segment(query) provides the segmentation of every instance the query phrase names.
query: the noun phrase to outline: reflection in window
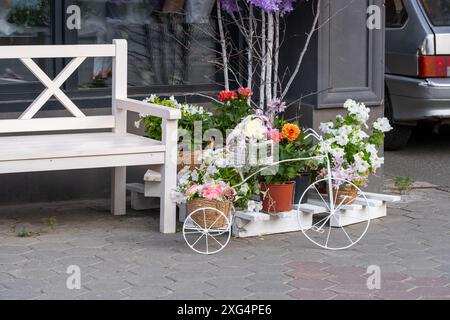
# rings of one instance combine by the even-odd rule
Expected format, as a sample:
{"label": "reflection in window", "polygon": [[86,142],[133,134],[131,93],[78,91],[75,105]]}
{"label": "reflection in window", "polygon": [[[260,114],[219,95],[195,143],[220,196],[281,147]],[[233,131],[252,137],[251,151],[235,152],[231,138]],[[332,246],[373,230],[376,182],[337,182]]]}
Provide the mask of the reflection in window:
{"label": "reflection in window", "polygon": [[[111,43],[114,38],[124,38],[128,40],[129,52],[129,84],[135,86],[166,85],[211,83],[214,81],[215,67],[211,62],[215,57],[215,45],[211,35],[214,31],[214,23],[210,16],[215,0],[176,0],[133,0],[129,1],[111,0],[100,0],[94,1],[80,0],[76,2],[81,7],[82,21],[81,29],[77,33],[77,43]],[[111,59],[103,58],[96,58],[91,62],[86,62],[79,74],[79,82],[81,87],[109,86],[111,74]]]}
{"label": "reflection in window", "polygon": [[397,28],[401,27],[406,23],[408,16],[407,12],[402,0],[386,0],[385,4],[386,8],[386,27],[391,28]]}
{"label": "reflection in window", "polygon": [[450,0],[432,0],[434,1],[426,0],[422,0],[423,7],[424,7],[427,14],[433,25],[438,26],[450,26]]}
{"label": "reflection in window", "polygon": [[[50,0],[0,0],[0,45],[26,45],[49,44],[51,41],[51,37],[49,25],[49,6]],[[0,84],[5,84],[31,81],[35,81],[34,76],[17,60],[0,60]],[[42,68],[46,68],[43,61],[38,61]]]}

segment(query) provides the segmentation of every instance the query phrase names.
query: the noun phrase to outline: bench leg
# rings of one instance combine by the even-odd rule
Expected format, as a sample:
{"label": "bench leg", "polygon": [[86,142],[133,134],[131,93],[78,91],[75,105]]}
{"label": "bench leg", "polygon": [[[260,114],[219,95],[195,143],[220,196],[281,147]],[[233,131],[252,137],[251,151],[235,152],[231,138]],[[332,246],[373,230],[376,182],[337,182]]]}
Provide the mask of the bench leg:
{"label": "bench leg", "polygon": [[117,167],[112,169],[112,179],[111,184],[112,188],[111,195],[111,213],[116,216],[126,215],[126,167]]}
{"label": "bench leg", "polygon": [[165,158],[165,163],[161,167],[160,174],[161,172],[161,195],[160,199],[161,203],[160,212],[160,232],[165,233],[176,233],[176,205],[171,196],[172,193],[176,187],[177,179],[177,125],[177,121],[171,121],[163,120],[163,141],[166,147]]}

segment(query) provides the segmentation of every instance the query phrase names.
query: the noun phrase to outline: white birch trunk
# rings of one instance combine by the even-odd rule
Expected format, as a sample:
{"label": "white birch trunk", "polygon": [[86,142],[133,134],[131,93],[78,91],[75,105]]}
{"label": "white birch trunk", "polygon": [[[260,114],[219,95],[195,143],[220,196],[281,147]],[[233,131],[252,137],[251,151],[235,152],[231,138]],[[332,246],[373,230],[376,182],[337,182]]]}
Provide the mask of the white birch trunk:
{"label": "white birch trunk", "polygon": [[266,79],[265,83],[266,95],[266,103],[269,103],[272,99],[272,83],[273,61],[274,33],[274,15],[271,11],[266,15],[268,16],[267,27],[267,44],[266,67]]}
{"label": "white birch trunk", "polygon": [[265,82],[266,74],[266,65],[265,61],[266,55],[266,18],[265,13],[262,9],[261,12],[261,57],[260,61],[261,65],[260,84],[260,98],[259,105],[260,109],[264,109],[265,105],[265,86],[266,80]]}
{"label": "white birch trunk", "polygon": [[277,98],[278,96],[279,80],[279,61],[280,39],[280,15],[278,11],[276,14],[275,12],[275,30],[274,53],[274,57],[273,78],[274,76],[273,83],[273,98]]}
{"label": "white birch trunk", "polygon": [[251,89],[252,89],[253,83],[253,48],[254,50],[253,42],[254,24],[253,26],[254,20],[253,4],[252,6],[250,3],[249,8],[249,35],[247,53],[248,66],[247,87]]}
{"label": "white birch trunk", "polygon": [[217,9],[218,25],[219,31],[220,41],[222,52],[223,67],[224,79],[225,90],[230,90],[229,81],[228,62],[227,51],[225,36],[223,24],[223,20],[222,16],[220,0],[218,0],[217,3]]}

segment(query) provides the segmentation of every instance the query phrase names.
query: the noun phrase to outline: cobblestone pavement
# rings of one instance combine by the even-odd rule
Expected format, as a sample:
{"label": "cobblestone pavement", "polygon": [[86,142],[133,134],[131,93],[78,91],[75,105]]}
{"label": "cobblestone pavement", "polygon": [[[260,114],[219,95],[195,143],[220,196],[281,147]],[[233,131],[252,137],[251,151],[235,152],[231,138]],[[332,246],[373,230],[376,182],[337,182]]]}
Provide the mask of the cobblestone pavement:
{"label": "cobblestone pavement", "polygon": [[[118,218],[110,216],[105,201],[90,201],[6,207],[0,207],[0,299],[212,299],[216,298],[237,299],[450,299],[450,194],[439,190],[427,189],[414,191],[401,202],[390,206],[387,218],[372,221],[368,234],[358,245],[346,251],[332,252],[317,248],[300,233],[287,234],[248,239],[233,239],[224,251],[214,256],[203,256],[195,254],[184,244],[181,234],[163,235],[158,232],[158,214],[129,211],[129,216]],[[68,290],[66,286],[68,265],[80,265],[82,286],[81,290]],[[376,264],[381,268],[381,290],[367,289],[367,267]]]}

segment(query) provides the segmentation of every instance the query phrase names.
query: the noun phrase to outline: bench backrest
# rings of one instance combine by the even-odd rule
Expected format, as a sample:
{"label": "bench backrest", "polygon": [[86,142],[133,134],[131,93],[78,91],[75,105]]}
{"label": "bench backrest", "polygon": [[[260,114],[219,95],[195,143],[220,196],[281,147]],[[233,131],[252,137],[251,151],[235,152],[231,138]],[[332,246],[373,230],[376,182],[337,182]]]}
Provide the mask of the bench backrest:
{"label": "bench backrest", "polygon": [[[60,45],[38,46],[0,46],[0,59],[19,59],[36,77],[46,88],[17,119],[0,120],[0,133],[8,133],[50,131],[95,129],[117,129],[123,132],[124,118],[120,113],[115,104],[115,98],[127,98],[127,40],[114,40],[113,44],[103,45]],[[87,57],[112,57],[113,63],[112,78],[113,76],[112,103],[113,111],[111,116],[86,116],[65,94],[59,87],[72,75]],[[73,58],[60,73],[52,81],[33,60],[39,58]],[[53,95],[70,112],[73,117],[38,118],[34,118],[37,113]]]}

